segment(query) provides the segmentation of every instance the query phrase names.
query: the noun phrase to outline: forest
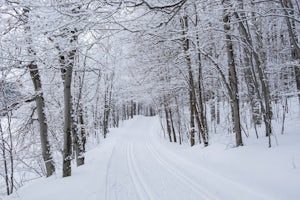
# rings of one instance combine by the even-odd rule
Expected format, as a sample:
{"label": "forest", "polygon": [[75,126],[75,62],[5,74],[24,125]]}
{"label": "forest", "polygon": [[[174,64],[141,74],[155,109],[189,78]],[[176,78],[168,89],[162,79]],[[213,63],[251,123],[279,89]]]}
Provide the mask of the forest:
{"label": "forest", "polygon": [[245,144],[244,140],[248,138],[266,139],[263,145],[267,148],[273,148],[278,144],[277,135],[286,135],[286,121],[300,112],[300,1],[294,0],[97,0],[0,0],[0,71],[0,197],[9,195],[28,182],[41,177],[49,177],[58,172],[62,172],[62,177],[72,176],[72,167],[85,165],[85,153],[111,137],[110,129],[119,127],[125,121],[139,115],[159,117],[162,139],[179,145],[200,146],[199,151],[208,147],[215,142],[215,138],[224,138],[224,142],[231,148],[244,148]]}

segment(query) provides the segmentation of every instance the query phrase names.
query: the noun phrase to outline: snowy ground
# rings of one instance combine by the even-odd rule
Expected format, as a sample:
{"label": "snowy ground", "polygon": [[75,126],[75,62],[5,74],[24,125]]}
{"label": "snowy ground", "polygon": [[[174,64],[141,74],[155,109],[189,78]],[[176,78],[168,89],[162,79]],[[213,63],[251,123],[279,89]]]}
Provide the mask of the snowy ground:
{"label": "snowy ground", "polygon": [[246,146],[238,148],[230,148],[225,144],[215,143],[204,149],[198,146],[192,148],[169,143],[161,138],[159,121],[156,117],[146,117],[138,116],[124,124],[122,128],[112,130],[112,134],[96,148],[86,154],[86,165],[73,170],[72,178],[60,178],[59,174],[55,177],[33,181],[5,200],[17,199],[26,200],[119,200],[208,200],[218,199],[223,200],[277,200],[300,200],[300,143],[299,124],[287,124],[286,135],[277,137],[279,145],[269,149],[264,139],[256,140],[247,139]]}

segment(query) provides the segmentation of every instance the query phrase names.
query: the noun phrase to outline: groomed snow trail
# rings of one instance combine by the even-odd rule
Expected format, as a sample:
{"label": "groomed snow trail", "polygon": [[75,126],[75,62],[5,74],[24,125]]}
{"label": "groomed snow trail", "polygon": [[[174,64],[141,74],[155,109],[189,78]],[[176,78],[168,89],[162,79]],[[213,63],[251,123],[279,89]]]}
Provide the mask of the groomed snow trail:
{"label": "groomed snow trail", "polygon": [[[233,148],[225,150],[225,146],[211,144],[207,149],[197,145],[192,148],[187,145],[180,146],[176,144],[169,143],[163,136],[158,117],[149,117],[137,116],[125,122],[120,128],[112,129],[107,139],[101,141],[99,145],[86,153],[86,164],[79,167],[72,166],[72,177],[62,178],[58,170],[56,175],[49,178],[38,179],[27,184],[12,195],[3,200],[113,200],[300,200],[300,195],[299,187],[300,183],[300,159],[299,144],[300,138],[296,133],[284,146],[271,149],[259,146],[247,146],[240,148]],[[288,158],[293,158],[291,162]]]}
{"label": "groomed snow trail", "polygon": [[107,164],[105,191],[105,200],[178,200],[221,200],[226,199],[235,200],[272,199],[250,188],[228,179],[221,175],[201,166],[201,163],[192,162],[184,157],[177,154],[162,143],[159,137],[159,120],[155,117],[143,117],[139,116],[132,121],[128,127],[124,127],[124,132],[120,134],[120,139],[115,144],[114,148],[111,152],[110,158]]}

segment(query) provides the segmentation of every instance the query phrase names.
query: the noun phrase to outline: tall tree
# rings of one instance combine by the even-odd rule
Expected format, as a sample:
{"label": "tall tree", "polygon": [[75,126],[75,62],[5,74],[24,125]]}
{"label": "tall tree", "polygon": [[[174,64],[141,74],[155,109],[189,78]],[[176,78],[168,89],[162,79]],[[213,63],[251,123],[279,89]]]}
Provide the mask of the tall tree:
{"label": "tall tree", "polygon": [[33,46],[32,45],[32,31],[30,25],[29,18],[30,8],[26,7],[27,8],[23,8],[23,14],[25,25],[25,31],[26,39],[28,47],[27,46],[28,53],[32,58],[32,59],[27,66],[29,70],[32,82],[34,87],[35,93],[35,99],[37,111],[38,119],[40,130],[40,135],[42,154],[46,169],[46,177],[51,176],[55,172],[55,168],[51,153],[51,146],[48,137],[48,126],[45,111],[45,101],[43,96],[43,92],[41,80],[37,63],[36,58],[36,54]]}
{"label": "tall tree", "polygon": [[223,18],[225,35],[227,51],[227,60],[229,71],[230,98],[230,102],[232,115],[233,125],[233,129],[236,135],[236,146],[242,146],[243,144],[241,131],[240,116],[239,94],[238,91],[238,81],[236,69],[236,65],[234,55],[234,50],[232,38],[231,33],[231,23],[230,25],[231,19],[231,14],[229,9],[230,7],[230,0],[223,0],[222,3],[224,7]]}

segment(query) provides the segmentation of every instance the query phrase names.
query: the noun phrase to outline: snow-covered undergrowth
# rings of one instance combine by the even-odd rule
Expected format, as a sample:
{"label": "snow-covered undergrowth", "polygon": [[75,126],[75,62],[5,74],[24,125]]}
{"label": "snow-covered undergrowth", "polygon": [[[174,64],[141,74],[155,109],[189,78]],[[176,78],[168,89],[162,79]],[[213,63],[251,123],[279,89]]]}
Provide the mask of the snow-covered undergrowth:
{"label": "snow-covered undergrowth", "polygon": [[[233,148],[229,145],[230,141],[224,142],[224,137],[221,141],[217,138],[222,137],[217,134],[212,137],[212,144],[205,148],[198,145],[191,148],[187,145],[178,146],[163,139],[158,118],[137,116],[133,119],[125,122],[121,128],[112,130],[107,140],[103,140],[99,146],[86,153],[86,165],[78,168],[74,168],[72,176],[68,178],[61,178],[61,173],[49,178],[43,178],[31,182],[9,197],[3,199],[8,200],[16,199],[25,200],[84,200],[100,200],[105,199],[138,200],[149,199],[155,200],[182,199],[204,199],[237,200],[244,199],[296,200],[300,199],[300,133],[300,120],[299,116],[287,120],[285,135],[277,134],[272,149],[267,147],[267,139],[263,137],[257,139],[253,136],[244,139],[245,147]],[[280,128],[280,124],[274,126],[275,131]]]}

